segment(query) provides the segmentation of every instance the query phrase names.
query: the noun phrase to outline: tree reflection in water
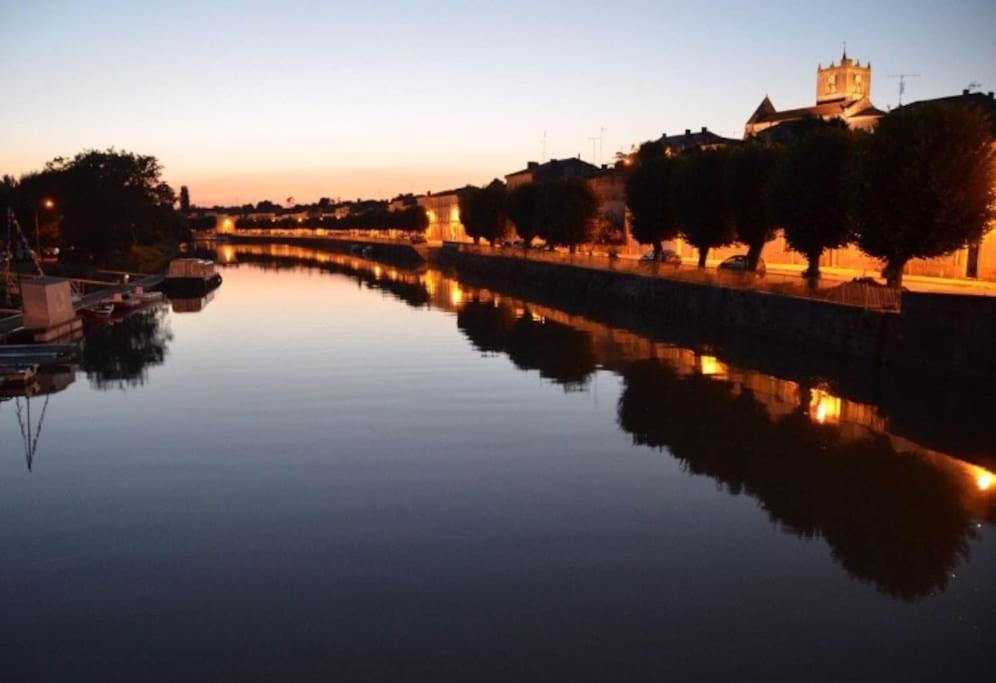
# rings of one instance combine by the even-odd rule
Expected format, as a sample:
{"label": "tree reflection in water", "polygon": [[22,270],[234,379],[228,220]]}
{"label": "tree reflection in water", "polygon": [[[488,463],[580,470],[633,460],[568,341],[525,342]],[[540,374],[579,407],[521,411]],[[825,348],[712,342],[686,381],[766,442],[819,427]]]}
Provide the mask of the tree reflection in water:
{"label": "tree reflection in water", "polygon": [[541,376],[563,386],[567,390],[579,390],[586,386],[596,368],[595,352],[590,335],[558,322],[548,320],[524,308],[514,312],[510,307],[473,299],[465,302],[457,313],[457,325],[477,348],[485,352],[504,351],[518,368],[525,370],[538,370]]}
{"label": "tree reflection in water", "polygon": [[[853,576],[898,599],[912,602],[944,589],[957,566],[968,558],[977,520],[996,521],[996,498],[991,471],[931,449],[964,442],[973,449],[962,453],[992,458],[992,447],[979,449],[980,438],[954,440],[941,429],[924,448],[893,432],[883,406],[844,400],[801,372],[790,379],[726,365],[721,359],[520,299],[506,297],[486,289],[471,289],[434,271],[384,278],[379,265],[328,253],[319,260],[321,269],[348,274],[392,293],[412,305],[427,303],[456,313],[458,326],[474,347],[486,353],[505,353],[519,369],[534,370],[567,390],[584,388],[599,367],[620,375],[623,386],[617,409],[617,424],[636,444],[661,450],[682,462],[688,474],[711,476],[731,495],[747,494],[757,500],[774,524],[792,535],[825,540],[835,560]],[[239,260],[273,261],[273,256],[256,250],[248,255],[237,249]],[[282,263],[315,266],[314,259],[284,259]],[[979,426],[973,437],[985,437],[987,427]],[[948,431],[960,422],[947,423]]]}
{"label": "tree reflection in water", "polygon": [[915,453],[899,453],[886,435],[869,434],[850,440],[838,427],[818,423],[803,409],[779,419],[772,418],[748,388],[736,392],[730,384],[702,375],[681,376],[659,360],[636,361],[623,372],[624,388],[618,404],[619,427],[630,433],[635,443],[665,450],[683,462],[690,473],[712,477],[734,495],[745,493],[756,498],[773,521],[789,532],[807,537],[823,537],[831,547],[833,556],[854,576],[870,582],[883,592],[909,601],[945,588],[952,571],[968,556],[968,541],[975,535],[973,520],[961,502],[962,483]]}
{"label": "tree reflection in water", "polygon": [[164,363],[173,336],[166,319],[167,311],[165,306],[157,305],[152,307],[134,312],[110,324],[104,324],[88,330],[82,351],[80,366],[94,387],[101,390],[139,386],[145,383],[149,367]]}

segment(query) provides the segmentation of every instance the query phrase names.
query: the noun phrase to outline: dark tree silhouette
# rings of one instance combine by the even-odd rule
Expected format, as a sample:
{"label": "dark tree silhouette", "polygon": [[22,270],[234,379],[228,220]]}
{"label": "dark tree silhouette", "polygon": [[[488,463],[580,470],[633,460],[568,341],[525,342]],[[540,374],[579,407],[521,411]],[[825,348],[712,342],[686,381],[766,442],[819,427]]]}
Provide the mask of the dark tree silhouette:
{"label": "dark tree silhouette", "polygon": [[730,210],[738,241],[747,245],[748,270],[756,271],[765,243],[774,238],[776,230],[772,205],[772,192],[778,152],[775,148],[750,143],[730,149],[724,174],[723,193]]}
{"label": "dark tree silhouette", "polygon": [[672,169],[674,162],[671,158],[658,154],[644,160],[640,160],[627,179],[625,188],[626,202],[631,214],[631,234],[639,243],[653,245],[655,260],[659,260],[663,248],[662,241],[678,237],[678,230],[670,187]]}
{"label": "dark tree silhouette", "polygon": [[530,246],[533,239],[539,235],[541,215],[540,196],[540,187],[535,183],[531,182],[520,185],[509,191],[506,201],[506,214],[515,226],[516,233],[523,241],[526,248]]}
{"label": "dark tree silhouette", "polygon": [[689,243],[696,247],[699,253],[698,266],[704,268],[710,249],[731,244],[735,241],[736,235],[732,218],[722,192],[723,178],[728,151],[721,149],[690,153],[676,158],[672,172],[671,195],[682,234]]}
{"label": "dark tree silhouette", "polygon": [[598,200],[590,186],[581,178],[566,178],[540,182],[539,192],[541,211],[541,236],[549,244],[568,247],[571,253],[575,252],[578,245],[591,241],[594,233],[594,221],[598,208]]}
{"label": "dark tree silhouette", "polygon": [[843,190],[846,168],[852,145],[853,136],[842,123],[813,123],[796,139],[791,142],[779,158],[773,193],[776,221],[783,229],[788,247],[807,257],[808,267],[804,275],[814,280],[820,278],[819,261],[824,250],[846,246],[850,236],[844,211]]}
{"label": "dark tree silhouette", "polygon": [[178,241],[183,235],[184,225],[181,217],[175,210],[176,197],[171,188],[161,180],[162,169],[156,158],[112,149],[104,151],[93,150],[80,153],[71,159],[57,158],[47,163],[43,171],[25,176],[19,185],[16,203],[22,212],[22,224],[29,224],[40,196],[51,197],[57,206],[61,221],[61,232],[66,245],[75,247],[78,253],[104,263],[116,252],[125,252],[137,245],[148,245],[166,241]]}
{"label": "dark tree silhouette", "polygon": [[190,212],[190,200],[188,187],[184,185],[180,187],[179,198],[180,210],[184,213]]}
{"label": "dark tree silhouette", "polygon": [[507,223],[505,209],[507,195],[505,185],[500,180],[494,179],[486,188],[469,187],[462,191],[458,197],[461,221],[468,235],[474,239],[475,244],[484,239],[493,245],[507,235]]}
{"label": "dark tree silhouette", "polygon": [[858,244],[867,254],[885,260],[884,275],[892,286],[901,286],[905,265],[911,259],[941,256],[982,238],[994,216],[996,176],[996,159],[991,148],[991,123],[986,115],[977,110],[943,103],[926,103],[895,110],[880,120],[874,133],[862,141],[854,158],[853,171],[852,219]]}

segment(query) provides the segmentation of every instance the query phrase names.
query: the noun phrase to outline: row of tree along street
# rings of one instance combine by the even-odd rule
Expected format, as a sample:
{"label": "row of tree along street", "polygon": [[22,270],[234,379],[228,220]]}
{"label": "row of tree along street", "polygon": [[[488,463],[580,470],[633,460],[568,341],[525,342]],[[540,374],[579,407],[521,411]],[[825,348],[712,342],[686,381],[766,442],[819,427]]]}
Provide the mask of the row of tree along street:
{"label": "row of tree along street", "polygon": [[417,205],[413,205],[394,212],[382,207],[338,217],[331,215],[311,215],[304,217],[297,217],[289,215],[273,217],[241,217],[236,220],[235,227],[240,230],[261,229],[294,229],[298,228],[336,230],[395,230],[416,234],[424,233],[430,227],[425,209]]}
{"label": "row of tree along street", "polygon": [[468,187],[459,196],[460,217],[467,234],[477,242],[482,238],[494,244],[508,238],[508,221],[514,224],[516,232],[527,248],[536,237],[542,239],[547,245],[568,247],[573,253],[578,245],[592,242],[595,237],[595,218],[599,206],[597,198],[585,181],[575,178],[531,182],[517,186],[509,191],[506,185],[497,180],[483,188]]}
{"label": "row of tree along street", "polygon": [[751,141],[736,146],[667,156],[652,142],[640,148],[625,188],[633,238],[661,253],[663,241],[682,237],[699,251],[699,266],[704,266],[709,250],[738,242],[747,245],[749,268],[754,271],[764,246],[781,228],[789,248],[807,257],[807,277],[819,278],[819,260],[824,251],[855,242],[864,252],[886,263],[883,273],[890,285],[901,286],[904,267],[910,259],[942,256],[981,239],[994,217],[996,160],[991,147],[992,123],[981,112],[939,103],[897,109],[881,119],[872,133],[852,132],[842,122],[805,121],[792,141],[781,145],[765,145]]}

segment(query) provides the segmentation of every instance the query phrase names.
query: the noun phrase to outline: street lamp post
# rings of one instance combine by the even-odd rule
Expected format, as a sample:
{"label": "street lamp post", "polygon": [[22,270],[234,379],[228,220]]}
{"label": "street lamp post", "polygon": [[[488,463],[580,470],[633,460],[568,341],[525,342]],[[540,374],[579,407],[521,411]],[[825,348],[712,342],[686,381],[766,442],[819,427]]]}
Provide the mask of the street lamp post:
{"label": "street lamp post", "polygon": [[50,198],[45,198],[40,203],[40,207],[36,207],[34,214],[34,222],[36,242],[36,250],[40,257],[41,254],[40,232],[39,225],[39,214],[40,208],[51,209],[55,207],[55,202]]}

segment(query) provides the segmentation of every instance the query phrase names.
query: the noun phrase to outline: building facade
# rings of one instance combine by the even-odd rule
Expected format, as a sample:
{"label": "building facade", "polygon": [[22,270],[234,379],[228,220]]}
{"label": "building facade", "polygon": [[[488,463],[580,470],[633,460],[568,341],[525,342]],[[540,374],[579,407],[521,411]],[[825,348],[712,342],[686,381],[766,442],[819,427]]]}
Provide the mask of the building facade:
{"label": "building facade", "polygon": [[417,198],[417,203],[425,209],[429,225],[426,235],[427,240],[436,242],[449,241],[466,242],[470,240],[460,219],[459,196],[466,187],[434,193],[430,192]]}

